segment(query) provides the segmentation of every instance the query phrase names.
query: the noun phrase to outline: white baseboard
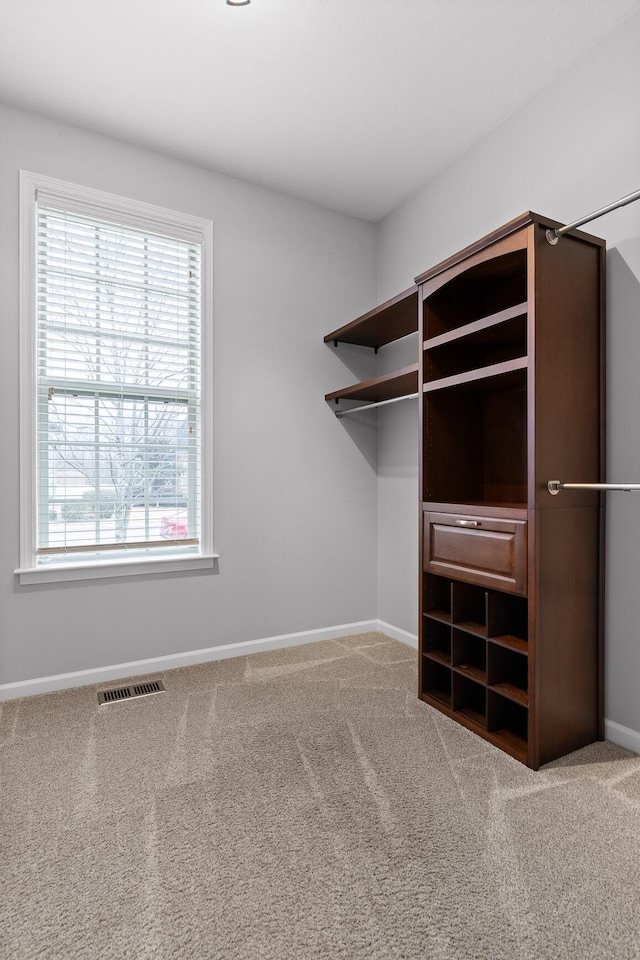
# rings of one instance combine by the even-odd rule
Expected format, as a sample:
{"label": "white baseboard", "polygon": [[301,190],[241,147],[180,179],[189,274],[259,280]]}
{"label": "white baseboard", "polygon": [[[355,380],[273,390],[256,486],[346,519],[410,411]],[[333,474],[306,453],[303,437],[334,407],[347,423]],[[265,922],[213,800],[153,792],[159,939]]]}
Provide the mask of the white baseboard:
{"label": "white baseboard", "polygon": [[605,738],[610,741],[634,752],[640,755],[640,732],[634,730],[612,721],[605,718],[604,726]]}
{"label": "white baseboard", "polygon": [[389,624],[384,621],[378,620],[376,629],[392,638],[408,645],[417,650],[418,646],[418,637],[415,635]]}
{"label": "white baseboard", "polygon": [[170,655],[21,681],[0,685],[0,701],[7,700],[135,676],[216,660],[246,655],[252,653],[368,632],[379,631],[412,646],[417,647],[417,637],[376,619],[283,635],[241,642]]}
{"label": "white baseboard", "polygon": [[[247,641],[96,668],[0,685],[0,701],[9,700],[81,686],[102,683],[123,678],[147,674],[205,662],[245,655],[253,653],[369,632],[380,632],[417,650],[417,636],[383,621],[376,619]],[[605,719],[605,738],[640,755],[640,732],[609,720]]]}

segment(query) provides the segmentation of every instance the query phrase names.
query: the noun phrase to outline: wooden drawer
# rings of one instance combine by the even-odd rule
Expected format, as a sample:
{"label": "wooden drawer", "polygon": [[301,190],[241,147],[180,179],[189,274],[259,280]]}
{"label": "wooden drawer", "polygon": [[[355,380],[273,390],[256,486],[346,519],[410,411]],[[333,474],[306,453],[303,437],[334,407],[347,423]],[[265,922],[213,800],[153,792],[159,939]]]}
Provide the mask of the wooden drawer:
{"label": "wooden drawer", "polygon": [[497,519],[480,516],[424,512],[423,569],[427,572],[455,578],[495,589],[526,595],[527,581],[527,525],[525,520],[507,519]]}

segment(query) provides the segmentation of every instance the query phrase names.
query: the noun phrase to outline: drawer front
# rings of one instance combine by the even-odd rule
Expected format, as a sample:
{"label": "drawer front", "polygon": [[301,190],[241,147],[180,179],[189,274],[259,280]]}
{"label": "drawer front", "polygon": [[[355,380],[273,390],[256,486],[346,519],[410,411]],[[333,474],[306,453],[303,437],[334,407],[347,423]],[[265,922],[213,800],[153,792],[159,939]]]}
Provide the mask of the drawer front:
{"label": "drawer front", "polygon": [[452,577],[491,588],[526,595],[527,573],[527,524],[525,520],[498,519],[468,515],[457,515],[424,512],[423,569],[431,573]]}

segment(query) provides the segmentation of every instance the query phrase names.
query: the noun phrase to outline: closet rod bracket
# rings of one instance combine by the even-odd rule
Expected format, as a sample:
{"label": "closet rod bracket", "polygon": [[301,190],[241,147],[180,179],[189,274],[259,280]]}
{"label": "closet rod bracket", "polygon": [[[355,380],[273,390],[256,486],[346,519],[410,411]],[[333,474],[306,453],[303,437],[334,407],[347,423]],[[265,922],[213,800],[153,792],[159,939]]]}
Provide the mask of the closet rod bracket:
{"label": "closet rod bracket", "polygon": [[577,220],[570,224],[561,227],[546,230],[546,239],[552,245],[556,245],[560,237],[566,233],[605,214],[637,200],[640,199],[640,190],[638,190],[584,217]]}
{"label": "closet rod bracket", "polygon": [[550,480],[547,485],[549,492],[554,496],[566,489],[606,491],[628,491],[626,492],[640,491],[640,483],[564,483],[558,480]]}

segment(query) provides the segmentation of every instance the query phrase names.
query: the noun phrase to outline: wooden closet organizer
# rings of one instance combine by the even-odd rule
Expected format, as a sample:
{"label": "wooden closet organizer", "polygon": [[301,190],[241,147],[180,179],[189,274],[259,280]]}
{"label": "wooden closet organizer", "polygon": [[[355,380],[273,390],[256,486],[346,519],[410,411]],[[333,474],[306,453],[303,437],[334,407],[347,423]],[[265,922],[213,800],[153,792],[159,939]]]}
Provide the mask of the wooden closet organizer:
{"label": "wooden closet organizer", "polygon": [[[528,212],[417,277],[415,287],[324,339],[331,341],[374,316],[390,341],[411,331],[394,335],[390,306],[402,301],[410,314],[414,309],[419,341],[418,382],[421,433],[420,486],[419,697],[534,769],[603,736],[602,574],[603,506],[599,492],[573,490],[562,502],[548,493],[547,482],[556,477],[604,478],[604,241],[577,230],[551,246],[544,232],[561,224]],[[327,399],[360,395],[367,400],[367,383],[328,395]]]}

